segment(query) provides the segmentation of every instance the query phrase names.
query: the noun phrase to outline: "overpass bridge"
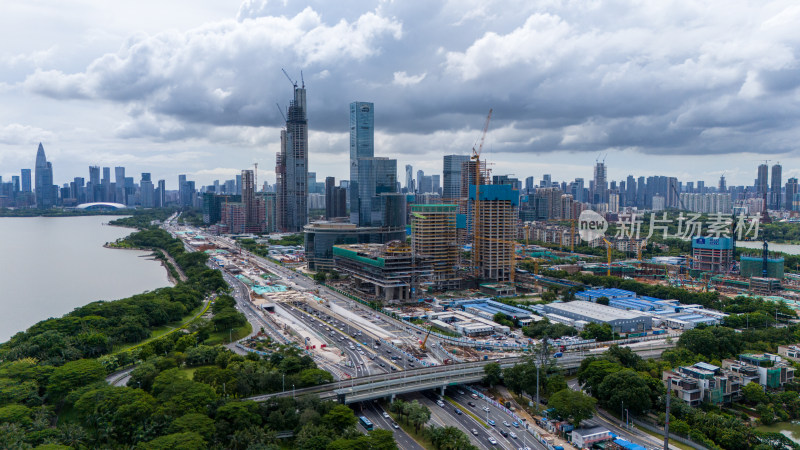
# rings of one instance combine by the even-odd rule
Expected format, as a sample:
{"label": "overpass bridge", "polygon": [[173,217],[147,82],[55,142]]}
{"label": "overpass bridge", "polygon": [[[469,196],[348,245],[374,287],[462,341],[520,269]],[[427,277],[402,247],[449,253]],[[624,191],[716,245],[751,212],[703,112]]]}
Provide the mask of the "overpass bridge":
{"label": "overpass bridge", "polygon": [[[521,356],[495,360],[479,361],[449,365],[420,368],[386,374],[382,374],[356,378],[298,390],[256,396],[245,399],[260,402],[268,401],[272,397],[314,394],[324,401],[334,399],[343,404],[355,403],[402,394],[432,389],[443,389],[448,386],[473,383],[481,381],[485,375],[483,367],[490,363],[497,362],[503,368],[511,367],[521,362]],[[587,356],[600,355],[597,353],[569,354],[555,360],[556,365],[568,372],[576,370]],[[664,345],[657,348],[645,348],[634,350],[644,358],[655,358],[661,355]]]}

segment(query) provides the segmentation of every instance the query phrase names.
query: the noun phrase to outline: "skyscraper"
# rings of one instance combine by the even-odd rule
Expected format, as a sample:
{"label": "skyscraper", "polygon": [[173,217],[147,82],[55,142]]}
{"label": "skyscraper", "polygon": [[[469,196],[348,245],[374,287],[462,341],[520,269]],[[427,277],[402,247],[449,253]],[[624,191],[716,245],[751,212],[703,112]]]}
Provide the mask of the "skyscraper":
{"label": "skyscraper", "polygon": [[35,168],[35,192],[37,209],[47,209],[55,206],[57,198],[57,186],[53,186],[53,173],[52,164],[46,160],[45,152],[41,143],[39,143],[36,159]]}
{"label": "skyscraper", "polygon": [[255,182],[253,170],[243,170],[241,174],[242,202],[244,209],[244,221],[245,231],[251,233],[262,233],[266,228],[266,223],[267,219],[264,201],[263,197],[259,196],[257,197],[255,193]]}
{"label": "skyscraper", "polygon": [[152,182],[150,173],[142,173],[141,175],[140,188],[141,194],[140,198],[141,206],[145,208],[150,208],[154,207],[155,203],[154,194],[154,186]]}
{"label": "skyscraper", "polygon": [[[443,187],[442,198],[447,199],[457,199],[461,197],[462,168],[465,162],[468,162],[470,157],[467,155],[445,155],[443,158]],[[410,166],[406,166],[408,178]]]}
{"label": "skyscraper", "polygon": [[359,158],[358,164],[359,170],[358,191],[359,219],[358,226],[384,226],[385,206],[381,198],[381,194],[392,193],[396,191],[397,165],[397,160],[382,157],[374,157],[370,158]]}
{"label": "skyscraper", "polygon": [[768,164],[762,164],[758,166],[757,177],[755,183],[756,192],[760,198],[768,192]]}
{"label": "skyscraper", "polygon": [[413,169],[412,165],[405,165],[405,172],[406,176],[405,181],[405,186],[408,193],[412,193],[415,191],[413,175]]}
{"label": "skyscraper", "polygon": [[782,179],[782,166],[778,163],[772,166],[771,181],[771,200],[770,204],[772,209],[776,210],[780,210],[782,205],[781,199]]}
{"label": "skyscraper", "polygon": [[277,212],[278,230],[285,232],[295,232],[302,231],[303,226],[307,223],[307,204],[308,188],[307,183],[308,161],[308,132],[306,94],[305,86],[299,87],[295,83],[294,88],[294,97],[289,106],[286,117],[286,126],[281,132],[281,150],[276,159],[277,197]]}
{"label": "skyscraper", "polygon": [[723,173],[720,178],[718,185],[718,190],[720,193],[724,193],[727,191],[726,180],[724,175]]}
{"label": "skyscraper", "polygon": [[166,199],[165,180],[158,180],[158,186],[155,193],[155,197],[154,206],[160,208],[166,206]]}
{"label": "skyscraper", "polygon": [[594,181],[595,191],[593,195],[592,203],[596,204],[607,203],[608,197],[607,169],[604,163],[597,161],[594,170]]}
{"label": "skyscraper", "polygon": [[350,187],[351,223],[360,223],[359,215],[360,211],[359,202],[359,158],[374,158],[374,105],[370,102],[352,102],[350,105],[350,117],[349,121],[350,129]]}
{"label": "skyscraper", "polygon": [[32,192],[32,184],[31,169],[21,169],[21,186],[22,192]]}
{"label": "skyscraper", "polygon": [[785,191],[785,196],[786,200],[784,204],[784,208],[788,210],[796,210],[794,207],[794,199],[798,192],[798,179],[794,177],[788,179],[786,184]]}

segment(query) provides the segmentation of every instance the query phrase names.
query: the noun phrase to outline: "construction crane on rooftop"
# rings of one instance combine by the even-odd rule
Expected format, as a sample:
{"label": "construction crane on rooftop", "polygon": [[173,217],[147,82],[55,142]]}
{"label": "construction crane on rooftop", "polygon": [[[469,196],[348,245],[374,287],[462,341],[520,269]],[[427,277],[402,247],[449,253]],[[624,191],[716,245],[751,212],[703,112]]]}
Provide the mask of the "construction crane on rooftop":
{"label": "construction crane on rooftop", "polygon": [[490,107],[483,129],[478,147],[473,146],[472,150],[472,154],[470,158],[475,164],[475,199],[473,207],[474,218],[473,221],[473,246],[472,250],[474,271],[476,278],[480,278],[480,272],[479,268],[480,258],[478,241],[479,237],[480,205],[480,186],[482,182],[481,178],[480,159],[481,154],[493,110]]}

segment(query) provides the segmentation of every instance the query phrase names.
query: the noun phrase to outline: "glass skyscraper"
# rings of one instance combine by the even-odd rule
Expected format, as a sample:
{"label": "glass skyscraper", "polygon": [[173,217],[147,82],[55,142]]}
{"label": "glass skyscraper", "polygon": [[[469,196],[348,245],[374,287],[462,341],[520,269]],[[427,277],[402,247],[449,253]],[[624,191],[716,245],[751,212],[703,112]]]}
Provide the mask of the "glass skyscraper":
{"label": "glass skyscraper", "polygon": [[359,205],[359,199],[361,192],[359,185],[360,176],[359,171],[359,160],[362,158],[370,158],[374,157],[374,104],[370,102],[352,102],[350,105],[350,193],[351,223],[361,224],[362,220],[358,217],[362,209]]}
{"label": "glass skyscraper", "polygon": [[52,164],[46,160],[45,152],[41,143],[39,143],[36,159],[35,168],[35,193],[37,208],[42,209],[52,208],[56,205],[57,195],[57,187],[53,185],[53,173]]}
{"label": "glass skyscraper", "polygon": [[397,170],[397,160],[382,157],[358,158],[359,177],[358,182],[358,226],[383,226],[385,207],[380,194],[396,192]]}

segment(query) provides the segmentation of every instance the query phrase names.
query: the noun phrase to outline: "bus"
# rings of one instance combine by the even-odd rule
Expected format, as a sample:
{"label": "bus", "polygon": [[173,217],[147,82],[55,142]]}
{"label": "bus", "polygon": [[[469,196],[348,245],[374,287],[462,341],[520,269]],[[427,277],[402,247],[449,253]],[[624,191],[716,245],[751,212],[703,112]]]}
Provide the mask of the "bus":
{"label": "bus", "polygon": [[371,421],[367,418],[365,416],[361,416],[360,415],[359,420],[362,426],[368,431],[374,430],[373,429],[373,425]]}

